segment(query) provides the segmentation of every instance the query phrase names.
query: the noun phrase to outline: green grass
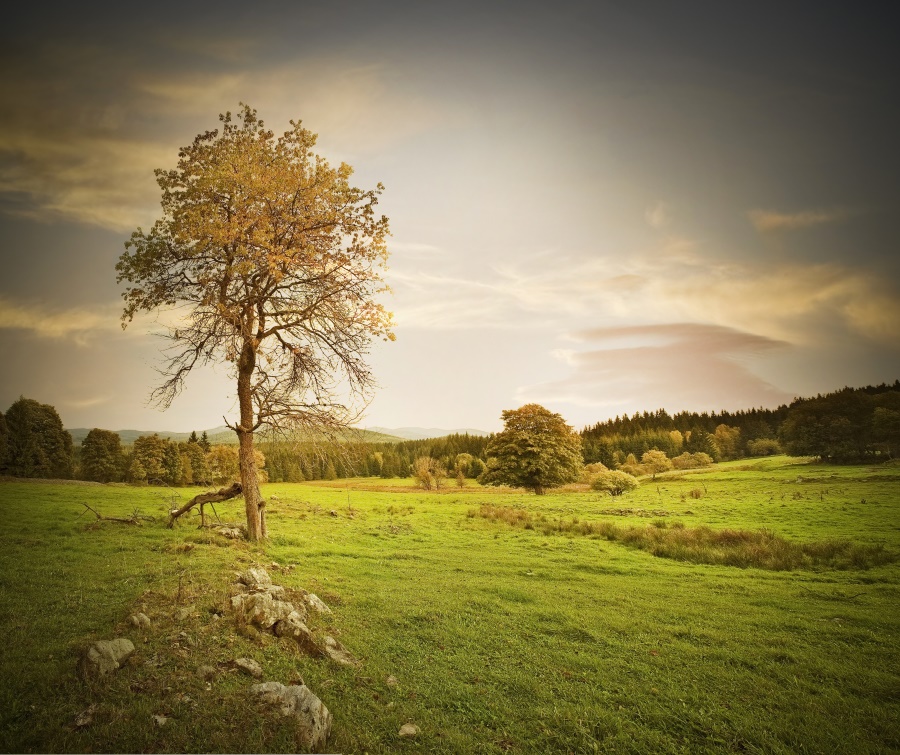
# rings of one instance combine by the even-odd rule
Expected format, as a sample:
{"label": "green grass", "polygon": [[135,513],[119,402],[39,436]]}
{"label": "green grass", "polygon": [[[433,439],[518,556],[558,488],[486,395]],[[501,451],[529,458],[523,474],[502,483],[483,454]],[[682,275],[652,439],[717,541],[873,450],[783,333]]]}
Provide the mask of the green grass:
{"label": "green grass", "polygon": [[[273,681],[302,677],[336,716],[329,748],[337,752],[663,752],[895,752],[900,750],[900,565],[801,563],[789,571],[679,561],[567,527],[525,529],[467,514],[486,505],[521,512],[523,521],[599,523],[665,538],[677,532],[768,531],[793,547],[839,541],[900,554],[900,470],[896,467],[827,467],[781,457],[659,477],[616,500],[593,492],[554,493],[542,497],[474,486],[425,494],[404,481],[362,480],[265,486],[271,539],[265,548],[234,543],[195,529],[193,520],[170,531],[162,523],[172,495],[159,489],[23,483],[0,483],[0,628],[3,632],[0,749],[8,751],[297,751],[290,728],[257,712],[246,695],[252,680],[228,670],[227,662],[241,655],[257,659]],[[235,570],[274,561],[287,568],[272,572],[276,583],[317,592],[335,611],[313,629],[337,636],[363,663],[355,669],[305,657],[284,641],[238,629],[227,615],[217,619]],[[87,686],[74,675],[78,654],[90,640],[128,635],[138,647],[133,663],[103,682]],[[154,514],[159,521],[138,527],[93,520],[82,501],[107,515]],[[144,610],[155,623],[146,636],[125,623],[135,610]],[[93,725],[77,731],[74,718],[92,703],[98,705]],[[399,740],[396,733],[407,720],[422,727],[417,740]],[[222,519],[241,520],[241,501],[218,505]],[[201,664],[217,665],[221,672],[208,686],[196,673]],[[152,724],[154,713],[171,718],[163,729]]]}

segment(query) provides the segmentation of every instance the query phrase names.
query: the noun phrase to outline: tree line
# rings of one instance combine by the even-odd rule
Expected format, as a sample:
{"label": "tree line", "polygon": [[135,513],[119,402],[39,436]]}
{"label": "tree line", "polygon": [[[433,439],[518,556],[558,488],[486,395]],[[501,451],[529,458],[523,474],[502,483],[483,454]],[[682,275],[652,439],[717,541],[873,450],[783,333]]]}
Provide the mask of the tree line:
{"label": "tree line", "polygon": [[793,455],[812,456],[831,462],[847,462],[893,458],[900,452],[900,379],[891,384],[844,389],[812,398],[800,398],[778,408],[714,413],[681,412],[670,416],[664,409],[619,417],[587,427],[582,432],[584,463],[599,462],[612,469],[632,462],[629,458],[640,459],[647,451],[660,450],[672,459],[684,453],[706,453],[716,462],[752,456],[762,456],[785,452]]}
{"label": "tree line", "polygon": [[[714,413],[681,412],[670,416],[664,409],[619,417],[581,430],[581,459],[585,465],[601,464],[607,468],[643,473],[647,453],[659,450],[680,469],[730,459],[779,453],[817,457],[827,462],[844,463],[893,459],[900,453],[900,379],[892,384],[843,389],[772,409]],[[22,396],[0,415],[0,473],[9,476],[180,485],[225,483],[240,476],[237,448],[210,444],[205,432],[199,437],[195,431],[187,442],[176,442],[154,435],[140,437],[130,446],[125,446],[116,432],[96,428],[76,447],[54,407]],[[426,488],[448,477],[475,479],[483,475],[491,456],[489,445],[496,437],[455,434],[440,438],[377,443],[351,442],[338,444],[263,442],[255,455],[257,466],[272,483],[338,479],[361,476],[390,478],[420,475]]]}

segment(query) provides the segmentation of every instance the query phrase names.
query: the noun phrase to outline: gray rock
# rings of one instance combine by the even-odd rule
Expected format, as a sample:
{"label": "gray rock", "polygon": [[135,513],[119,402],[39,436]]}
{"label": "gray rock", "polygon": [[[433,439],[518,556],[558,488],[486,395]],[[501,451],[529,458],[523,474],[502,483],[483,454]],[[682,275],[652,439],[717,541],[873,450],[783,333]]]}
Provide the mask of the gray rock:
{"label": "gray rock", "polygon": [[254,590],[258,590],[263,589],[272,585],[271,578],[265,569],[250,567],[239,576],[239,581]]}
{"label": "gray rock", "polygon": [[142,612],[140,612],[129,617],[129,622],[138,629],[149,630],[151,626],[151,622],[148,616]]}
{"label": "gray rock", "polygon": [[277,622],[272,629],[277,637],[287,637],[296,641],[298,645],[307,651],[316,655],[322,654],[320,649],[319,649],[311,632],[304,622],[300,614],[294,611],[286,618]]}
{"label": "gray rock", "polygon": [[299,743],[304,749],[315,752],[324,748],[332,727],[333,716],[315,694],[306,685],[296,685],[286,686],[277,682],[267,682],[251,686],[251,694],[262,704],[276,710],[281,716],[293,718],[296,724]]}
{"label": "gray rock", "polygon": [[287,618],[295,609],[291,603],[275,599],[267,592],[255,592],[246,594],[239,594],[231,597],[231,609],[237,615],[242,617],[248,622],[264,629],[269,629],[278,621]]}
{"label": "gray rock", "polygon": [[191,616],[193,612],[192,608],[187,606],[178,609],[174,614],[175,620],[180,622],[183,621]]}
{"label": "gray rock", "polygon": [[312,593],[306,593],[304,596],[304,600],[310,608],[321,614],[332,614],[331,610],[322,600]]}
{"label": "gray rock", "polygon": [[119,668],[135,650],[133,643],[126,638],[118,638],[113,640],[103,640],[92,643],[81,658],[80,665],[81,674],[86,678],[102,676],[112,672]]}
{"label": "gray rock", "polygon": [[411,738],[415,737],[421,733],[420,729],[416,724],[407,723],[407,724],[402,725],[397,735],[404,738]]}
{"label": "gray rock", "polygon": [[164,727],[167,723],[169,719],[163,715],[159,715],[153,714],[152,718],[156,726],[160,727]]}
{"label": "gray rock", "polygon": [[258,679],[262,678],[263,674],[262,668],[258,662],[252,659],[243,658],[239,658],[232,661],[235,667],[253,677]]}
{"label": "gray rock", "polygon": [[398,686],[399,682],[397,678],[393,675],[389,675],[386,679],[386,684],[390,687],[394,687]]}
{"label": "gray rock", "polygon": [[342,644],[330,636],[326,636],[324,644],[324,652],[334,661],[341,665],[352,666],[356,665],[357,661]]}

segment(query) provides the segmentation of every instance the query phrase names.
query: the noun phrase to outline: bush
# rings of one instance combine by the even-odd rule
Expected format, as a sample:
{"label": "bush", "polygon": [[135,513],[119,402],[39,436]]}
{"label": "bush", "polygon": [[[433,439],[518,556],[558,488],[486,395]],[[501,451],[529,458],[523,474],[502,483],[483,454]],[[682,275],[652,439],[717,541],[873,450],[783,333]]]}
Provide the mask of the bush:
{"label": "bush", "polygon": [[777,440],[769,438],[761,438],[747,442],[747,447],[748,453],[752,456],[767,456],[782,454],[782,449]]}
{"label": "bush", "polygon": [[671,460],[674,468],[679,470],[699,468],[709,466],[713,464],[713,460],[711,456],[704,452],[698,452],[692,453],[686,452]]}
{"label": "bush", "polygon": [[598,474],[591,484],[593,490],[604,492],[608,492],[613,496],[619,496],[626,492],[639,488],[639,481],[633,476],[620,470],[610,470]]}

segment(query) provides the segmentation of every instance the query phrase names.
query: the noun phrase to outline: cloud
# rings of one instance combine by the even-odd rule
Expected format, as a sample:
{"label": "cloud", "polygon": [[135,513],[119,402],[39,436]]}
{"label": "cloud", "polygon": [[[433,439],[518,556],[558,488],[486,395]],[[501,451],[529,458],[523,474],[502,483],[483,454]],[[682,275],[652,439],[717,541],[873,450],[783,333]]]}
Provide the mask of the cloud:
{"label": "cloud", "polygon": [[846,210],[840,209],[823,210],[825,209],[808,210],[792,213],[787,213],[770,210],[754,209],[747,213],[749,218],[758,232],[762,233],[782,231],[792,231],[840,221],[846,218],[848,214]]}
{"label": "cloud", "polygon": [[[420,132],[458,118],[439,99],[406,91],[397,71],[339,56],[262,61],[249,66],[238,49],[233,60],[223,58],[213,71],[185,70],[177,65],[179,51],[168,46],[164,64],[152,54],[161,48],[124,50],[57,40],[29,51],[29,65],[0,80],[0,195],[14,202],[16,212],[35,219],[73,221],[121,232],[150,224],[159,214],[159,191],[152,171],[175,164],[178,149],[200,132],[218,125],[217,114],[248,101],[277,133],[288,127],[288,120],[302,117],[305,126],[322,134],[323,152],[331,161],[354,160],[361,154],[380,153]],[[185,39],[178,39],[179,50],[191,47]]]}
{"label": "cloud", "polygon": [[80,399],[73,399],[63,400],[62,402],[66,407],[74,409],[85,409],[90,408],[108,403],[112,397],[106,395],[96,396]]}
{"label": "cloud", "polygon": [[570,334],[570,340],[592,347],[582,351],[566,350],[558,354],[571,369],[570,375],[562,380],[520,388],[518,400],[606,408],[612,411],[625,411],[661,407],[676,411],[680,410],[711,411],[737,407],[772,406],[790,400],[791,396],[755,375],[742,362],[765,352],[788,347],[784,342],[731,328],[694,322],[630,327],[595,328]]}
{"label": "cloud", "polygon": [[106,332],[114,332],[120,329],[119,318],[121,311],[121,305],[117,303],[93,308],[77,308],[53,312],[42,306],[16,304],[0,297],[0,329],[14,329],[27,331],[40,338],[61,339],[71,339],[80,345],[85,345],[91,334]]}

